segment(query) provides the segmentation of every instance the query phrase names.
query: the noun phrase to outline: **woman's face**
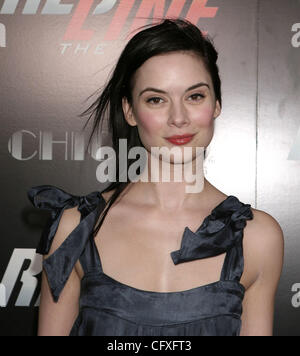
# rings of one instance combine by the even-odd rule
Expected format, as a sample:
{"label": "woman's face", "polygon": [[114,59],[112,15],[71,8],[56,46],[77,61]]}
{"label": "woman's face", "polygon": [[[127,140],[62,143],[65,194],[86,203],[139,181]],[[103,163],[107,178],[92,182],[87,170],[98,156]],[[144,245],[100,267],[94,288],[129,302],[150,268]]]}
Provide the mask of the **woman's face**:
{"label": "woman's face", "polygon": [[168,141],[166,138],[175,135],[194,134],[193,139],[187,143],[177,146],[182,149],[186,147],[207,147],[213,137],[214,125],[214,120],[221,112],[219,103],[216,99],[211,78],[203,63],[202,59],[192,52],[172,52],[172,53],[151,57],[135,72],[132,96],[132,107],[128,104],[127,100],[123,98],[123,109],[126,120],[131,126],[137,125],[140,138],[145,148],[151,153],[151,147],[165,147],[171,148],[177,145]]}

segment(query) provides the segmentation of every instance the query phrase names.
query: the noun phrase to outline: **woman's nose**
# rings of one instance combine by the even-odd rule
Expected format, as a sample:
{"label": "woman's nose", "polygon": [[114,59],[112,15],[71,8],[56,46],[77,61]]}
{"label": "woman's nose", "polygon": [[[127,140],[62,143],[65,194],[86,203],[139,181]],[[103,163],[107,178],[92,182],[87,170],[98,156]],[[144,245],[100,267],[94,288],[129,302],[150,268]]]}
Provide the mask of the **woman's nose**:
{"label": "woman's nose", "polygon": [[188,115],[187,111],[182,102],[173,102],[170,107],[168,123],[170,125],[174,125],[178,127],[180,127],[188,124],[189,122]]}

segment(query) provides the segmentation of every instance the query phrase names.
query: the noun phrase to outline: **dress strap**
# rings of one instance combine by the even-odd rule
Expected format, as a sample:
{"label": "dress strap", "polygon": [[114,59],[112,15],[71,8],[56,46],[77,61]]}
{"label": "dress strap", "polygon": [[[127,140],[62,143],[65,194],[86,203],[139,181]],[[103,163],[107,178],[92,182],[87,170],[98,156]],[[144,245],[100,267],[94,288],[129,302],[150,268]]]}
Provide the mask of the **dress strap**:
{"label": "dress strap", "polygon": [[59,248],[47,258],[43,262],[43,266],[46,273],[53,298],[56,303],[77,261],[83,252],[96,224],[98,218],[105,207],[106,202],[100,192],[93,192],[85,196],[74,196],[57,187],[49,185],[42,185],[30,188],[27,192],[28,198],[36,208],[43,209],[51,211],[51,216],[42,233],[39,244],[36,250],[37,253],[44,255],[48,254],[62,215],[64,210],[78,206],[78,210],[81,214],[81,219],[79,224],[66,238]]}
{"label": "dress strap", "polygon": [[85,274],[92,272],[102,272],[103,270],[101,261],[93,235],[94,234],[91,234],[88,242],[79,260]]}
{"label": "dress strap", "polygon": [[231,248],[229,251],[227,251],[222,270],[220,280],[226,281],[227,280],[235,281],[240,282],[241,277],[244,269],[244,262],[242,245],[239,243]]}
{"label": "dress strap", "polygon": [[253,214],[250,207],[250,204],[242,204],[238,210],[233,213],[231,217],[232,223],[232,232],[235,237],[235,242],[231,248],[227,252],[224,262],[221,275],[221,280],[227,280],[240,282],[240,280],[244,270],[243,242],[244,233],[244,229],[248,220],[253,220]]}
{"label": "dress strap", "polygon": [[245,204],[239,201],[237,197],[230,195],[222,202],[218,206],[212,210],[211,214],[205,218],[201,226],[197,229],[195,233],[191,231],[188,227],[185,228],[181,243],[181,249],[171,252],[171,257],[175,265],[185,262],[215,256],[226,253],[221,273],[220,280],[235,280],[239,281],[243,272],[243,251],[242,247],[243,231],[246,224],[246,220],[253,220],[253,215],[250,204]]}

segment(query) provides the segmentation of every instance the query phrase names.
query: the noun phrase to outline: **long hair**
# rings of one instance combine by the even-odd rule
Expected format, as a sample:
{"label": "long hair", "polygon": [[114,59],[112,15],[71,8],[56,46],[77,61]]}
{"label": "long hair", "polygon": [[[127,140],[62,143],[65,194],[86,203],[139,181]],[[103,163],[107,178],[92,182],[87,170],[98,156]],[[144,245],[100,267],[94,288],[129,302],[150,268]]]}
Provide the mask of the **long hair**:
{"label": "long hair", "polygon": [[[131,148],[137,146],[143,146],[138,133],[137,126],[130,126],[125,119],[122,106],[122,99],[125,97],[130,105],[132,104],[133,77],[138,68],[142,66],[145,61],[154,56],[177,51],[191,51],[200,56],[211,77],[216,98],[222,106],[221,91],[221,82],[217,64],[218,54],[209,36],[204,36],[199,28],[187,20],[180,19],[162,18],[158,23],[144,26],[138,29],[143,29],[132,37],[123,50],[111,75],[101,94],[93,104],[85,111],[80,116],[90,115],[85,126],[92,117],[94,118],[92,132],[89,138],[88,147],[92,139],[99,129],[101,123],[101,131],[106,117],[108,121],[108,128],[112,141],[112,147],[116,155],[116,173],[117,181],[112,183],[105,189],[101,192],[106,192],[116,189],[108,201],[98,225],[94,230],[94,234],[97,234],[109,209],[117,198],[130,182],[128,178],[126,182],[118,182],[119,172],[119,139],[127,139],[127,156]],[[133,160],[128,159],[127,167],[129,167]]]}

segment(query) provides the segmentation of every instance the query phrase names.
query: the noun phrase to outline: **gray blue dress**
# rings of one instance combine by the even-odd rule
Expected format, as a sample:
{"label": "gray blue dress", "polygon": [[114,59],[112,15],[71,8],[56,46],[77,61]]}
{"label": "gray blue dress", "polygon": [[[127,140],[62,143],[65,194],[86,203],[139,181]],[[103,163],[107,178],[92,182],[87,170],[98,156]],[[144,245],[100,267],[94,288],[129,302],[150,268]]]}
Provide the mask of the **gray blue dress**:
{"label": "gray blue dress", "polygon": [[172,292],[157,292],[138,289],[122,283],[105,274],[102,269],[101,260],[94,241],[93,230],[106,203],[101,193],[96,191],[84,196],[72,195],[57,187],[49,185],[42,185],[28,189],[28,198],[36,208],[51,210],[51,217],[43,230],[36,252],[44,255],[48,253],[64,209],[68,209],[77,206],[81,214],[81,221],[56,251],[43,261],[43,267],[46,273],[54,301],[57,302],[62,291],[75,264],[79,259],[84,271],[84,276],[81,281],[80,306],[78,315],[69,336],[239,336],[241,327],[242,303],[246,289],[240,282],[244,267],[243,250],[243,231],[248,219],[254,218],[249,204],[245,204],[232,194],[214,208],[194,233],[186,226],[182,236],[180,249],[172,252],[170,257],[175,265],[189,261],[210,257],[226,253],[220,279],[216,282],[182,291]]}

